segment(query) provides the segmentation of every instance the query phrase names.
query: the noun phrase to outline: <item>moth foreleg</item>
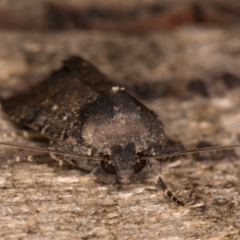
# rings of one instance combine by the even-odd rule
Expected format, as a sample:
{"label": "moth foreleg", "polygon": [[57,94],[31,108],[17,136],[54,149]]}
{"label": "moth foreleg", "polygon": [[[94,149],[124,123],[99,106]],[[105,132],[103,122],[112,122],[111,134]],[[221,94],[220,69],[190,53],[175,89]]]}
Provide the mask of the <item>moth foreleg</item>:
{"label": "moth foreleg", "polygon": [[27,139],[36,139],[38,140],[47,139],[43,137],[43,136],[36,132],[32,130],[26,130],[16,129],[16,130],[11,132],[3,133],[0,134],[0,138],[6,140],[14,138],[18,138],[16,137],[21,136]]}
{"label": "moth foreleg", "polygon": [[51,158],[57,161],[58,162],[60,167],[63,166],[64,162],[65,163],[71,164],[70,165],[75,167],[76,165],[76,164],[72,158],[73,157],[66,156],[68,155],[63,155],[52,153],[50,153]]}
{"label": "moth foreleg", "polygon": [[42,163],[46,163],[51,159],[52,159],[49,154],[43,154],[39,155],[35,155],[23,156],[18,156],[14,158],[9,159],[5,161],[1,161],[0,163],[0,167],[7,165],[10,165],[16,163],[24,163],[28,162],[26,163],[33,162]]}
{"label": "moth foreleg", "polygon": [[46,138],[37,132],[32,130],[22,130],[18,132],[20,133],[18,134],[21,134],[24,138],[28,139],[41,140],[46,140]]}
{"label": "moth foreleg", "polygon": [[157,184],[160,185],[160,186],[163,190],[166,196],[174,202],[179,205],[184,206],[184,203],[176,198],[172,193],[170,190],[169,191],[166,185],[160,176],[159,178],[158,176]]}

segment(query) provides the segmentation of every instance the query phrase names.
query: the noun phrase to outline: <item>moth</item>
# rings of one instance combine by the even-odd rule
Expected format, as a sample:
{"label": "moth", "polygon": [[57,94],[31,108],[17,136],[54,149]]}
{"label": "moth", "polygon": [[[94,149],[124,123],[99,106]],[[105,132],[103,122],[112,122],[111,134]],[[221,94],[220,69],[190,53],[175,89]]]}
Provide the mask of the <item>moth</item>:
{"label": "moth", "polygon": [[[123,88],[116,86],[88,62],[80,57],[75,56],[64,61],[62,68],[54,72],[44,81],[29,91],[1,101],[3,110],[13,122],[29,127],[49,140],[49,149],[34,148],[46,153],[32,156],[28,160],[49,159],[54,159],[60,162],[71,162],[77,167],[84,169],[88,162],[98,162],[97,166],[92,170],[92,174],[99,182],[108,183],[117,183],[123,185],[130,184],[137,180],[149,177],[157,177],[157,183],[164,191],[167,196],[180,206],[185,204],[179,200],[168,190],[160,175],[161,169],[161,158],[174,156],[191,152],[197,152],[201,150],[179,152],[170,154],[163,154],[165,144],[167,139],[162,122],[156,114],[141,103]],[[13,145],[15,144],[0,143],[2,144],[24,148],[28,147]],[[221,148],[213,147],[202,150],[215,150]]]}

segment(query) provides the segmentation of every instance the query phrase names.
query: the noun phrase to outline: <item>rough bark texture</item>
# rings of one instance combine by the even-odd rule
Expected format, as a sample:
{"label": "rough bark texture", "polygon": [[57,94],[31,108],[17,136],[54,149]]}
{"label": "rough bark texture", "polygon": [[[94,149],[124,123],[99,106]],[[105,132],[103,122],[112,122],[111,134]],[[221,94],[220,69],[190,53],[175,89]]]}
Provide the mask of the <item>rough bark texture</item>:
{"label": "rough bark texture", "polygon": [[[240,92],[239,83],[240,69],[240,28],[222,29],[183,28],[169,33],[135,37],[117,34],[95,33],[66,33],[51,34],[8,32],[0,32],[0,90],[1,97],[6,97],[18,91],[24,90],[37,83],[60,65],[62,60],[71,55],[81,55],[91,61],[102,71],[121,85],[127,85],[134,93],[143,98],[146,105],[157,113],[164,124],[166,133],[170,138],[181,141],[187,148],[194,147],[199,140],[208,140],[214,144],[225,145],[239,142],[240,131],[239,118]],[[239,154],[237,150],[234,158],[227,157],[222,160],[195,161],[192,157],[185,157],[173,162],[164,164],[162,175],[171,190],[187,205],[183,207],[177,206],[166,198],[161,190],[156,188],[154,181],[140,183],[119,189],[115,186],[103,185],[95,182],[85,173],[69,167],[59,167],[55,164],[46,165],[30,164],[17,164],[0,168],[0,185],[1,189],[0,206],[0,239],[159,239],[239,239],[240,230],[240,208],[239,185],[240,169]],[[10,136],[8,135],[15,129],[1,112],[0,121],[1,141],[8,141],[31,146],[36,144],[32,141],[23,139],[20,135]],[[11,148],[1,147],[1,161],[27,153]],[[197,83],[204,88],[189,87]],[[162,86],[168,87],[164,90],[169,94],[162,94]],[[3,133],[9,137],[3,139]]]}

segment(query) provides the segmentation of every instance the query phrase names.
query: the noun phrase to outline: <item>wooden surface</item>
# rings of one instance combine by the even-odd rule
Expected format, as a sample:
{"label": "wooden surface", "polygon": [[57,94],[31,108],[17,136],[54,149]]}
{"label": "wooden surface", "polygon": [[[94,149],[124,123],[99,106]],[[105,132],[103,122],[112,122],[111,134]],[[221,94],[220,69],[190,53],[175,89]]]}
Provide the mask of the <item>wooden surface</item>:
{"label": "wooden surface", "polygon": [[[0,168],[0,239],[155,239],[239,239],[240,230],[240,198],[239,193],[240,173],[239,151],[236,157],[227,157],[222,160],[195,161],[192,157],[181,158],[174,162],[164,164],[162,175],[169,188],[187,205],[183,207],[177,206],[165,197],[161,189],[157,189],[153,180],[143,182],[119,189],[117,186],[109,186],[94,182],[89,175],[71,167],[60,167],[55,164],[18,164]],[[208,140],[215,144],[223,145],[239,143],[240,129],[239,121],[240,89],[237,85],[229,90],[223,80],[227,74],[234,76],[238,84],[240,73],[240,28],[224,29],[183,28],[168,33],[145,36],[124,36],[120,34],[110,34],[95,32],[42,34],[38,33],[0,32],[0,91],[1,97],[10,96],[14,92],[27,89],[48,75],[50,71],[60,66],[63,59],[71,55],[81,55],[94,63],[99,69],[122,85],[126,85],[136,94],[142,97],[146,105],[158,113],[164,124],[167,135],[172,139],[179,140],[188,148],[194,147],[199,140]],[[2,112],[0,116],[1,136],[5,133],[9,136],[2,140],[34,146],[34,142],[23,139],[20,135],[10,136],[14,129]],[[209,93],[207,98],[187,90],[188,82],[197,79],[204,81]],[[170,91],[170,97],[161,98],[159,82],[171,82],[178,91]],[[1,161],[26,153],[16,149],[1,147]],[[139,94],[139,88],[146,90]],[[151,96],[152,89],[155,95]]]}

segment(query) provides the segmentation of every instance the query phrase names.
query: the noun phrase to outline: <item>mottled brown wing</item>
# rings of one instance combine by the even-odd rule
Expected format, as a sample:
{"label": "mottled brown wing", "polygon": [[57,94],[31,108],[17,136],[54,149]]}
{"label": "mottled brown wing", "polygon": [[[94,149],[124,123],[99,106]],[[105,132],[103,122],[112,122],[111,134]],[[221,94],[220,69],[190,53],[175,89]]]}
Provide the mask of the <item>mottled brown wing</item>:
{"label": "mottled brown wing", "polygon": [[81,110],[88,104],[100,97],[105,93],[109,92],[113,84],[102,74],[89,63],[79,57],[72,57],[64,62],[64,66],[60,70],[53,72],[51,76],[43,82],[28,92],[6,100],[2,100],[2,107],[5,113],[14,121],[27,126],[41,133],[48,138],[62,141],[71,138],[75,139],[81,137],[81,129],[83,117],[81,114]]}

